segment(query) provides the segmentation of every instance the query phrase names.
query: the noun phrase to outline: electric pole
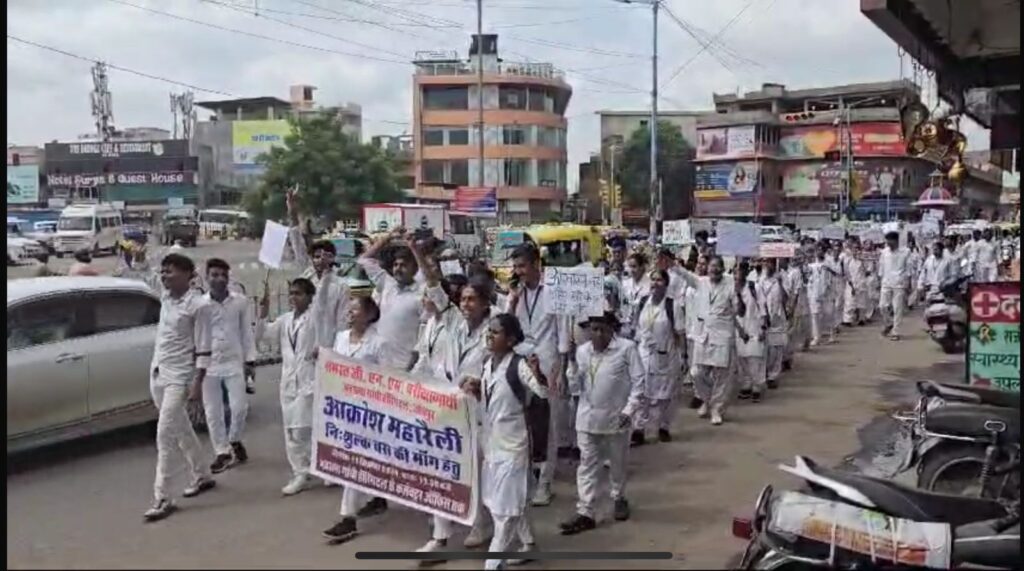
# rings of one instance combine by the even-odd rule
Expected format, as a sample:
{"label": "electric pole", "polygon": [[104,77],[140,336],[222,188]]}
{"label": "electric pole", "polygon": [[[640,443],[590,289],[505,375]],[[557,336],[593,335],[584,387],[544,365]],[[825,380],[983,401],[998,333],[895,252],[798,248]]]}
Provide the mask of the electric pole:
{"label": "electric pole", "polygon": [[476,0],[477,14],[477,39],[476,43],[477,67],[477,94],[478,116],[478,158],[479,162],[478,177],[478,185],[482,190],[485,186],[485,162],[484,153],[485,147],[484,136],[485,132],[484,119],[484,87],[482,18],[482,0]]}

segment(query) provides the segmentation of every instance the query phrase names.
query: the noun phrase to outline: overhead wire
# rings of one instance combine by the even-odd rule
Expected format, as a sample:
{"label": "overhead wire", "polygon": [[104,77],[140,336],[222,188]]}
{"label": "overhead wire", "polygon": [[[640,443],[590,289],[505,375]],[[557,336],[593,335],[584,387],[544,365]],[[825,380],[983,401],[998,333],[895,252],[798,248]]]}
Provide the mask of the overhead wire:
{"label": "overhead wire", "polygon": [[[703,46],[688,59],[675,69],[670,75],[659,87],[659,89],[664,88],[673,80],[705,51],[711,43]],[[711,41],[716,41],[723,36],[725,32],[735,24],[735,22],[758,0],[748,0],[746,4],[712,37]]]}

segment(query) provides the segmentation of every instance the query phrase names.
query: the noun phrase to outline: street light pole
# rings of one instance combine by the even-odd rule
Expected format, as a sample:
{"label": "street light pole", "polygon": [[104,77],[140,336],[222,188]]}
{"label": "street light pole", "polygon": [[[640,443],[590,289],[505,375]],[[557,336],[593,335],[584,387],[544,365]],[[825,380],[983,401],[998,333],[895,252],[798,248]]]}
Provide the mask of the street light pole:
{"label": "street light pole", "polygon": [[477,79],[478,128],[478,158],[479,162],[478,171],[478,187],[483,189],[485,185],[484,142],[484,97],[483,92],[484,86],[482,26],[482,0],[476,0],[477,14],[477,40],[476,44],[477,50]]}

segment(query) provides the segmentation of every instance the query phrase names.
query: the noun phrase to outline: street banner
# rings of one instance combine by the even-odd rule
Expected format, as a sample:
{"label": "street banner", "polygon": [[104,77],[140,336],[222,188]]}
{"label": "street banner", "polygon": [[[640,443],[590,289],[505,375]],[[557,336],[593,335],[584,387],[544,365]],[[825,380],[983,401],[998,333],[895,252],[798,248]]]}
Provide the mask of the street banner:
{"label": "street banner", "polygon": [[693,243],[692,233],[689,220],[670,220],[663,223],[662,242],[667,245],[685,245]]}
{"label": "street banner", "polygon": [[717,239],[715,248],[717,254],[725,256],[754,257],[760,254],[760,235],[761,229],[759,224],[721,220],[716,225]]}
{"label": "street banner", "polygon": [[451,213],[481,217],[493,217],[497,216],[498,203],[496,187],[467,187],[463,186],[456,188],[454,200],[451,207]]}
{"label": "street banner", "polygon": [[1020,392],[1020,281],[1006,281],[969,284],[968,297],[970,301],[968,324],[969,332],[967,346],[967,382],[971,385]]}
{"label": "street banner", "polygon": [[604,270],[596,267],[555,267],[549,266],[544,268],[544,286],[549,293],[547,310],[557,315],[572,316],[602,316],[605,308],[604,277]]}
{"label": "street banner", "polygon": [[314,400],[312,473],[321,478],[428,513],[438,515],[470,526],[476,517],[478,469],[476,433],[476,408],[458,387],[420,376],[345,358],[326,348],[320,348]]}
{"label": "street banner", "polygon": [[285,226],[269,220],[265,224],[264,234],[262,238],[258,257],[259,261],[268,266],[276,269],[280,269],[283,261],[285,248],[288,240],[289,229]]}
{"label": "street banner", "polygon": [[759,249],[759,258],[790,258],[795,257],[799,244],[788,242],[778,242],[776,243],[761,243]]}

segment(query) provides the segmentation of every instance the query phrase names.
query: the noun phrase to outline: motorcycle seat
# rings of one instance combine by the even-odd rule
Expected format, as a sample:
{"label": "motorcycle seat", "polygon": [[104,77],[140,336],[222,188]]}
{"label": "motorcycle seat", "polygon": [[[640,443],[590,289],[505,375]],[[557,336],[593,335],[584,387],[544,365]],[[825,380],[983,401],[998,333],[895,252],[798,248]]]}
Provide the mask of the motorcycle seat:
{"label": "motorcycle seat", "polygon": [[957,401],[1008,408],[1020,409],[1020,393],[960,384],[939,383],[934,381],[918,381],[919,392],[924,396],[944,398],[944,400]]}
{"label": "motorcycle seat", "polygon": [[969,523],[1006,517],[1007,511],[1001,504],[993,500],[961,496],[938,494],[904,486],[890,481],[855,473],[821,467],[804,458],[807,465],[812,471],[821,476],[853,488],[874,503],[877,510],[888,515],[914,521],[947,523],[953,527],[965,525]]}
{"label": "motorcycle seat", "polygon": [[987,520],[972,523],[953,529],[953,541],[952,560],[955,566],[970,565],[998,568],[1018,568],[1020,560],[1020,522],[1000,532],[994,528],[995,520]]}
{"label": "motorcycle seat", "polygon": [[931,432],[968,437],[985,437],[990,435],[984,424],[989,421],[1000,421],[1006,424],[1006,428],[1001,437],[1004,442],[1020,442],[1020,408],[1011,408],[980,404],[952,403],[927,413],[924,424],[925,429]]}

